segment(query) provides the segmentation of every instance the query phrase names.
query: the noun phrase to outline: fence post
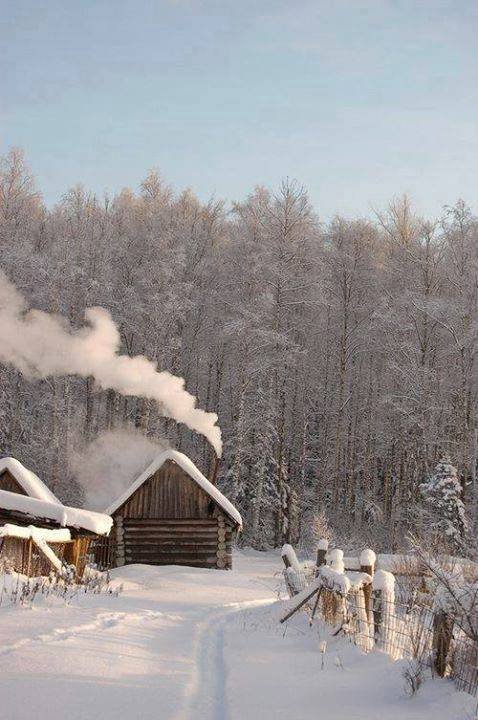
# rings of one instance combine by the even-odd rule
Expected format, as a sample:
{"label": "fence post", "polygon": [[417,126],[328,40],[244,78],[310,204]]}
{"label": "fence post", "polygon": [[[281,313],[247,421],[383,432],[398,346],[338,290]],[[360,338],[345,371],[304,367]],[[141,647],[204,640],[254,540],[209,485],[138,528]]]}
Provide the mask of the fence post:
{"label": "fence post", "polygon": [[373,590],[373,609],[374,631],[374,640],[376,644],[379,641],[382,621],[382,589]]}
{"label": "fence post", "polygon": [[434,614],[433,621],[433,638],[434,660],[434,668],[439,677],[445,677],[447,666],[447,660],[453,635],[453,617],[441,610]]}
{"label": "fence post", "polygon": [[[373,578],[376,560],[376,556],[373,550],[367,548],[362,551],[360,557],[360,571],[367,574]],[[372,583],[368,583],[363,586],[366,614],[370,626],[371,632],[370,634],[373,635],[373,613],[372,590]]]}
{"label": "fence post", "polygon": [[380,645],[387,653],[392,654],[395,634],[395,578],[393,574],[387,571],[379,569],[375,573],[373,579],[373,607],[374,635],[375,643]]}
{"label": "fence post", "polygon": [[328,549],[328,539],[320,539],[318,542],[317,552],[316,567],[315,576],[317,577],[320,571],[320,567],[326,564],[326,556]]}

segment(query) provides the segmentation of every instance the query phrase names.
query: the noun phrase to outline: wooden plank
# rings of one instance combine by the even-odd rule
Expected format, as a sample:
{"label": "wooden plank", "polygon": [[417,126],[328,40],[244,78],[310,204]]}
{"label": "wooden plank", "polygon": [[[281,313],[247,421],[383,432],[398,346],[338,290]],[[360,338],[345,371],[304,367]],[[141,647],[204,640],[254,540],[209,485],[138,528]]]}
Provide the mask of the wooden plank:
{"label": "wooden plank", "polygon": [[135,557],[153,558],[155,557],[172,558],[176,557],[184,558],[190,560],[196,560],[202,558],[213,558],[215,563],[217,558],[215,553],[209,552],[197,553],[199,552],[185,550],[184,552],[167,552],[155,550],[145,550],[139,549],[130,552],[127,547],[124,556],[128,558]]}
{"label": "wooden plank", "polygon": [[217,538],[217,533],[216,529],[211,527],[191,524],[192,525],[183,525],[179,526],[169,525],[163,525],[159,526],[151,525],[145,525],[141,527],[135,526],[125,526],[124,528],[125,532],[132,533],[143,533],[148,532],[155,533],[168,532],[174,534],[184,534],[194,532],[205,534],[214,534]]}
{"label": "wooden plank", "polygon": [[[211,499],[209,495],[173,461],[168,461],[155,473],[118,509],[118,513],[125,518],[140,518],[148,516],[154,518],[172,518],[179,517],[208,518],[212,516],[210,507]],[[217,504],[213,503],[213,510],[217,513]]]}
{"label": "wooden plank", "polygon": [[296,603],[299,598],[299,602],[284,616],[280,620],[281,624],[287,621],[291,617],[311,599],[315,593],[321,594],[322,590],[322,587],[318,582],[311,585],[313,589],[309,592],[307,592],[307,588],[296,596],[294,599]]}
{"label": "wooden plank", "polygon": [[123,530],[129,534],[159,533],[180,534],[188,534],[196,531],[199,534],[212,534],[217,537],[217,533],[215,529],[204,526],[187,525],[181,526],[156,526],[146,525],[142,527],[132,527],[126,526]]}
{"label": "wooden plank", "polygon": [[182,535],[181,536],[168,534],[169,535],[125,535],[125,543],[131,543],[140,544],[144,542],[160,544],[164,542],[169,544],[173,543],[178,544],[186,543],[197,544],[213,544],[217,545],[217,540],[214,536],[208,535],[199,535],[190,533],[192,534]]}
{"label": "wooden plank", "polygon": [[210,564],[214,566],[217,562],[217,558],[214,556],[185,556],[171,555],[167,556],[159,555],[134,555],[132,556],[126,555],[126,564],[137,563],[146,563],[168,565],[181,564],[194,566],[206,563]]}
{"label": "wooden plank", "polygon": [[192,545],[200,547],[214,547],[215,551],[218,551],[217,543],[214,539],[194,538],[193,537],[183,538],[179,540],[176,538],[164,538],[160,539],[156,538],[135,538],[127,537],[124,544],[131,546],[140,546],[144,545],[156,547],[181,547],[185,545]]}
{"label": "wooden plank", "polygon": [[143,532],[130,532],[128,529],[122,539],[127,538],[135,538],[139,539],[143,538],[162,539],[160,538],[171,539],[181,539],[196,538],[200,540],[213,540],[218,543],[217,534],[192,529],[191,530],[180,532],[167,531],[157,532],[151,530],[147,530]]}
{"label": "wooden plank", "polygon": [[163,543],[159,544],[155,543],[128,543],[126,545],[127,550],[131,552],[144,548],[148,550],[153,550],[159,552],[183,552],[188,550],[215,553],[217,552],[216,545],[211,543],[205,544],[184,543],[179,545],[174,543]]}
{"label": "wooden plank", "polygon": [[162,548],[145,548],[141,547],[133,548],[125,547],[125,556],[135,556],[139,555],[146,556],[165,556],[163,557],[176,556],[181,557],[185,556],[190,557],[207,556],[216,557],[216,553],[207,549],[200,551],[186,549],[181,551],[172,549],[170,550]]}
{"label": "wooden plank", "polygon": [[193,567],[216,568],[216,558],[210,558],[205,560],[185,560],[181,559],[169,560],[163,560],[139,559],[129,560],[129,564],[137,563],[140,564],[160,566],[163,565],[177,565],[189,567]]}
{"label": "wooden plank", "polygon": [[128,527],[136,525],[140,526],[145,524],[170,525],[179,525],[188,524],[205,525],[213,527],[217,530],[217,523],[215,519],[212,518],[208,519],[193,517],[171,518],[149,518],[145,517],[139,518],[123,518],[123,525]]}
{"label": "wooden plank", "polygon": [[127,541],[140,542],[144,540],[152,542],[170,541],[175,542],[183,542],[187,541],[192,542],[213,542],[217,544],[218,540],[213,534],[200,534],[190,532],[192,533],[178,534],[167,533],[159,534],[131,534],[127,533],[122,541]]}

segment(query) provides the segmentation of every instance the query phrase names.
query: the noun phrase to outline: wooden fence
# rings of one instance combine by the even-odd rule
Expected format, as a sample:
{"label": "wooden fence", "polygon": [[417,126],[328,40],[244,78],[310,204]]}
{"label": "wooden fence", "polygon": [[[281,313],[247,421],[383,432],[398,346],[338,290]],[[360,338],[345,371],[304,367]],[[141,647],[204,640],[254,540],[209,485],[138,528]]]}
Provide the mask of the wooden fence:
{"label": "wooden fence", "polygon": [[112,539],[110,536],[96,537],[92,543],[90,549],[90,562],[100,571],[104,571],[114,567],[114,544]]}
{"label": "wooden fence", "polygon": [[478,643],[462,631],[464,623],[441,608],[431,595],[424,593],[410,595],[406,600],[395,598],[395,576],[390,572],[377,569],[375,553],[368,549],[362,552],[357,567],[346,573],[343,561],[343,554],[339,549],[328,553],[326,542],[322,541],[319,546],[315,563],[300,564],[291,546],[284,546],[283,553],[285,582],[290,596],[289,606],[281,621],[285,622],[301,608],[307,608],[311,624],[316,614],[333,627],[333,634],[345,634],[363,651],[367,653],[375,649],[385,652],[394,659],[408,658],[429,669],[438,677],[452,677],[458,689],[477,695],[478,688]]}

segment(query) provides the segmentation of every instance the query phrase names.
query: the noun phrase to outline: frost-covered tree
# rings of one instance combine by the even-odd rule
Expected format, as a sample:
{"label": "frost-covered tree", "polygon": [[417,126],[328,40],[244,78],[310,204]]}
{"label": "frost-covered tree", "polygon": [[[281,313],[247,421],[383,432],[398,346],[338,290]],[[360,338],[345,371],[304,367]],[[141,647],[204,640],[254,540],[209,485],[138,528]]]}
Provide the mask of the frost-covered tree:
{"label": "frost-covered tree", "polygon": [[426,532],[430,537],[434,545],[446,547],[453,551],[458,551],[463,548],[464,536],[467,524],[464,504],[462,500],[462,489],[456,470],[448,456],[443,456],[437,465],[434,472],[425,483],[420,486],[421,493],[425,504],[425,509]]}
{"label": "frost-covered tree", "polygon": [[[99,199],[80,185],[67,190],[55,208],[45,207],[21,152],[14,150],[0,161],[0,266],[34,307],[60,314],[76,328],[82,325],[86,306],[99,305],[109,309],[120,330],[123,354],[144,354],[161,368],[182,376],[201,407],[218,413],[225,442],[216,482],[236,502],[246,522],[242,541],[259,548],[296,538],[312,538],[314,519],[325,512],[332,531],[351,537],[352,549],[364,542],[380,549],[399,549],[416,521],[416,509],[422,504],[420,485],[435,463],[439,447],[455,447],[457,477],[466,491],[465,504],[476,502],[478,451],[478,220],[461,200],[439,220],[418,218],[408,198],[395,200],[372,220],[336,218],[321,224],[302,186],[287,180],[276,192],[259,186],[228,212],[221,200],[201,201],[189,190],[175,193],[156,171],[149,173],[137,192],[126,188],[112,198]],[[132,425],[149,438],[167,437],[171,444],[189,454],[207,475],[213,466],[212,450],[202,438],[164,417],[155,402],[98,389],[90,378],[26,378],[17,369],[0,365],[0,452],[16,455],[65,498],[81,497],[74,483],[73,461],[79,449],[106,431]]]}

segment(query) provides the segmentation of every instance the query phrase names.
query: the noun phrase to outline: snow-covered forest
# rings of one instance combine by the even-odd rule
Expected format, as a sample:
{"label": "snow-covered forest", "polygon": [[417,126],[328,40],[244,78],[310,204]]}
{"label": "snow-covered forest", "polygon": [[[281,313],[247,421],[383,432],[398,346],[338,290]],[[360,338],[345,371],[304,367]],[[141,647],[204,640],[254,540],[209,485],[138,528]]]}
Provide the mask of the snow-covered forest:
{"label": "snow-covered forest", "polygon": [[[247,198],[231,204],[216,198],[201,203],[191,190],[174,191],[156,171],[149,172],[138,190],[126,189],[114,197],[95,197],[80,185],[67,190],[58,206],[47,208],[22,152],[13,149],[0,163],[0,267],[33,307],[64,315],[75,328],[83,325],[85,308],[97,305],[108,309],[121,331],[123,353],[144,355],[182,378],[203,409],[217,412],[225,444],[216,482],[239,508],[246,523],[242,542],[261,548],[289,541],[307,546],[317,528],[324,533],[324,517],[356,546],[367,543],[378,549],[400,550],[410,528],[416,532],[427,506],[422,489],[444,452],[451,458],[468,510],[474,501],[477,457],[478,221],[465,202],[452,199],[439,218],[420,218],[407,198],[401,196],[363,218],[336,217],[323,222],[320,205],[312,208],[305,187],[286,179],[275,188],[255,187]],[[151,438],[163,438],[192,457],[206,474],[213,469],[214,453],[205,438],[161,416],[156,403],[97,389],[93,381],[72,377],[42,379],[26,378],[18,370],[2,365],[0,369],[0,449],[33,468],[63,500],[82,505],[85,493],[75,478],[74,461],[101,432],[132,425]]]}

